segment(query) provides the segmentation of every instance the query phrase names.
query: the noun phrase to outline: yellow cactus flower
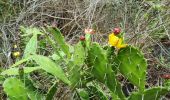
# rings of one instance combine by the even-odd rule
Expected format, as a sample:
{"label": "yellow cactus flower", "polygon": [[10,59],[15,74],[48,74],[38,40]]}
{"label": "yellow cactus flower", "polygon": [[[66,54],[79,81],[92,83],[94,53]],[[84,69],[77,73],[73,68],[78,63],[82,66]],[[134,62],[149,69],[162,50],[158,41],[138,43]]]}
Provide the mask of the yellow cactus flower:
{"label": "yellow cactus flower", "polygon": [[15,57],[19,57],[20,56],[20,52],[18,50],[17,52],[13,52],[13,56]]}
{"label": "yellow cactus flower", "polygon": [[109,44],[112,46],[114,46],[119,49],[122,48],[126,47],[128,45],[126,44],[122,44],[122,41],[124,41],[120,38],[114,35],[114,33],[113,33],[109,35]]}

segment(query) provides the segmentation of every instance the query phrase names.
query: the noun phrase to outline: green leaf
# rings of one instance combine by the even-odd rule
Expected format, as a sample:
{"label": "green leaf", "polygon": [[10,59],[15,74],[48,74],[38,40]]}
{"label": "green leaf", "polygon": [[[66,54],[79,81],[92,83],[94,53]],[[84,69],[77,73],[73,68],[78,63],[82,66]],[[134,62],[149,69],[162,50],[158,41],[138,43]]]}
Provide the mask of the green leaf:
{"label": "green leaf", "polygon": [[129,81],[135,85],[141,90],[139,91],[143,91],[145,87],[146,75],[147,64],[146,59],[145,59],[143,54],[137,49],[133,47],[129,46],[120,50],[119,51],[117,57],[117,61],[118,67],[121,73],[127,78],[128,78]]}
{"label": "green leaf", "polygon": [[[79,83],[81,79],[81,73],[80,75],[81,71],[80,73],[81,69],[80,71],[80,66],[75,65],[71,67],[74,67],[70,70],[69,75],[70,75],[69,78],[71,82],[71,87],[74,88],[79,85]],[[82,85],[82,84],[81,83],[81,85]]]}
{"label": "green leaf", "polygon": [[89,97],[89,95],[87,91],[83,89],[77,89],[79,95],[81,99],[82,100],[90,100]]}
{"label": "green leaf", "polygon": [[44,96],[41,94],[35,91],[28,89],[28,93],[27,91],[28,96],[30,99],[31,100],[44,100]]}
{"label": "green leaf", "polygon": [[68,80],[60,66],[59,66],[52,61],[52,60],[47,57],[40,55],[34,55],[33,58],[34,61],[41,66],[42,69],[51,74],[62,80],[64,82],[70,85],[70,81]]}
{"label": "green leaf", "polygon": [[39,29],[34,27],[35,28],[31,27],[26,28],[22,26],[20,28],[21,32],[23,32],[25,34],[21,36],[25,36],[34,35],[40,34],[43,34]]}
{"label": "green leaf", "polygon": [[161,96],[162,96],[168,93],[169,92],[167,88],[159,87],[155,87],[150,89],[145,90],[143,94],[142,93],[138,93],[136,92],[131,94],[129,98],[127,99],[130,100],[160,100]]}
{"label": "green leaf", "polygon": [[37,44],[37,35],[33,35],[32,37],[27,44],[25,49],[24,52],[24,56],[22,57],[26,58],[30,56],[31,55],[36,54]]}
{"label": "green leaf", "polygon": [[31,55],[32,54],[36,54],[37,44],[37,35],[39,34],[43,34],[39,29],[30,27],[28,28],[24,28],[22,25],[20,28],[23,33],[25,33],[25,36],[32,35],[33,34],[32,38],[31,38],[27,44],[25,49],[24,52],[23,58],[25,58]]}
{"label": "green leaf", "polygon": [[8,78],[4,81],[3,86],[4,90],[9,98],[13,100],[28,100],[27,93],[27,89],[25,88],[24,83],[22,83],[19,79],[15,78]]}
{"label": "green leaf", "polygon": [[45,98],[44,94],[41,93],[41,90],[38,90],[38,89],[34,87],[33,83],[30,78],[31,78],[30,75],[25,75],[24,78],[24,82],[27,89],[27,93],[29,98],[31,99],[29,100],[45,100]]}
{"label": "green leaf", "polygon": [[67,56],[69,59],[71,56],[69,49],[69,45],[65,42],[64,38],[61,33],[59,29],[57,28],[48,27],[49,32],[51,32],[54,37],[54,39],[58,44],[58,45],[61,49]]}
{"label": "green leaf", "polygon": [[21,60],[20,60],[11,66],[11,67],[15,67],[18,66],[23,63],[26,62],[32,58],[32,56],[28,56],[30,57],[25,58]]}
{"label": "green leaf", "polygon": [[54,95],[55,95],[56,91],[57,91],[57,87],[58,83],[56,82],[52,85],[54,86],[51,86],[47,94],[46,100],[52,100]]}
{"label": "green leaf", "polygon": [[[1,73],[1,75],[19,75],[19,68],[10,68],[6,70]],[[41,67],[24,67],[23,69],[25,74],[32,72],[36,70],[41,69]]]}
{"label": "green leaf", "polygon": [[[61,51],[59,51],[60,56],[56,54],[54,54],[52,56],[49,56],[52,57],[53,60],[57,61],[58,60],[61,59],[61,57],[63,58],[65,56],[65,53]],[[60,56],[62,56],[60,57]]]}

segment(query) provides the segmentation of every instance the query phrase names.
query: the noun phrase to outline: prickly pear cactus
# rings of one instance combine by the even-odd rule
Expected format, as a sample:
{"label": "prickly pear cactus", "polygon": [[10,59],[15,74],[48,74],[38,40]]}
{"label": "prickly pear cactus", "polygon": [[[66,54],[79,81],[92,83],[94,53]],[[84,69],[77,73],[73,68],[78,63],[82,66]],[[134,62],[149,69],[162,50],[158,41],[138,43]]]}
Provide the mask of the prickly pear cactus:
{"label": "prickly pear cactus", "polygon": [[118,65],[118,67],[121,73],[127,78],[128,78],[129,81],[135,85],[141,90],[139,91],[144,91],[145,86],[146,74],[147,64],[146,59],[145,59],[143,54],[137,49],[131,46],[128,46],[128,47],[121,49],[120,50],[118,53],[117,57],[117,61],[116,61]]}
{"label": "prickly pear cactus", "polygon": [[102,49],[98,43],[93,43],[91,46],[90,51],[89,49],[88,54],[87,60],[86,62],[89,68],[89,72],[91,72],[92,76],[98,80],[99,81],[105,84],[106,84],[106,85],[110,90],[114,94],[118,95],[122,100],[124,100],[124,96],[122,92],[118,82],[117,81],[114,73],[111,67],[108,63],[108,60],[106,54],[105,54],[103,49]]}
{"label": "prickly pear cactus", "polygon": [[102,49],[98,43],[94,43],[93,45],[92,43],[90,50],[88,51],[87,64],[89,68],[89,71],[91,71],[92,75],[96,78],[102,82],[104,82],[104,81],[106,77],[105,77],[108,72],[109,74],[109,70],[107,64],[108,62],[106,58],[105,54],[104,54]]}
{"label": "prickly pear cactus", "polygon": [[79,43],[76,44],[74,48],[73,61],[73,62],[75,65],[79,65],[79,66],[83,65],[85,59],[85,55],[86,53],[85,49],[82,45],[80,41]]}
{"label": "prickly pear cactus", "polygon": [[74,60],[70,61],[72,62],[68,64],[69,75],[70,77],[69,76],[72,86],[73,87],[78,86],[80,82],[81,85],[81,82],[80,81],[82,76],[81,75],[82,71],[83,67],[82,69],[85,59],[85,50],[80,41],[79,43],[77,43],[74,47],[74,51],[72,59]]}
{"label": "prickly pear cactus", "polygon": [[24,83],[22,83],[19,79],[15,78],[9,78],[5,80],[3,84],[4,91],[5,91],[8,96],[11,100],[28,100],[27,91],[27,90],[24,85]]}
{"label": "prickly pear cactus", "polygon": [[94,99],[101,100],[108,100],[108,98],[106,94],[107,93],[104,93],[101,87],[100,86],[100,85],[92,83],[88,83],[87,85],[88,89],[88,92],[90,96],[92,96],[97,97]]}
{"label": "prickly pear cactus", "polygon": [[166,95],[164,94],[168,93],[168,89],[167,88],[159,87],[153,87],[155,88],[148,89],[143,92],[145,93],[138,93],[140,92],[134,93],[132,93],[130,97],[129,96],[128,100],[160,100],[161,96]]}
{"label": "prickly pear cactus", "polygon": [[69,49],[69,46],[65,41],[64,37],[58,28],[48,27],[48,31],[54,36],[54,39],[57,43],[60,48],[67,56],[69,59],[71,57]]}
{"label": "prickly pear cactus", "polygon": [[116,54],[115,53],[115,49],[112,45],[112,47],[108,46],[106,50],[107,56],[108,62],[109,60],[109,64],[112,68],[112,69],[115,73],[116,74],[118,70],[117,69],[115,66],[117,65],[115,62]]}
{"label": "prickly pear cactus", "polygon": [[91,38],[91,34],[87,33],[86,35],[85,33],[86,43],[86,47],[89,48],[90,46]]}
{"label": "prickly pear cactus", "polygon": [[170,80],[164,80],[163,86],[169,89],[170,89]]}

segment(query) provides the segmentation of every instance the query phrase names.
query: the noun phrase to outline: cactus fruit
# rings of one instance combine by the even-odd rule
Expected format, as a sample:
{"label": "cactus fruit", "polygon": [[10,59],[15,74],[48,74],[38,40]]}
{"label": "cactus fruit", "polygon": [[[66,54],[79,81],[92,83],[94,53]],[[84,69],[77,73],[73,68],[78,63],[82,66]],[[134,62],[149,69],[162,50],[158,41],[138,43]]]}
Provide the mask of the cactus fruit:
{"label": "cactus fruit", "polygon": [[81,36],[79,37],[81,41],[84,41],[85,39],[85,37],[83,36]]}
{"label": "cactus fruit", "polygon": [[113,31],[114,34],[117,35],[121,32],[121,29],[119,28],[114,28]]}
{"label": "cactus fruit", "polygon": [[127,47],[122,49],[121,48],[119,52],[118,52],[116,64],[117,62],[118,66],[117,66],[122,74],[127,78],[128,78],[129,81],[135,85],[141,90],[139,91],[144,91],[145,86],[146,74],[147,64],[146,59],[145,59],[143,54],[137,49],[131,46],[129,46]]}

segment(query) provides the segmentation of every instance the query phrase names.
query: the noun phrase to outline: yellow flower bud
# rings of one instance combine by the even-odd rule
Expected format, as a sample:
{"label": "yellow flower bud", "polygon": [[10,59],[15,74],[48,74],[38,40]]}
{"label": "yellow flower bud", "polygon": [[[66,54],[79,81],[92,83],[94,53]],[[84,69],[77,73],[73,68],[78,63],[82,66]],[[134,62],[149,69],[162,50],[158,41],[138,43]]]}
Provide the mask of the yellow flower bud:
{"label": "yellow flower bud", "polygon": [[17,52],[13,52],[13,56],[15,57],[19,57],[20,56],[20,52],[18,50]]}
{"label": "yellow flower bud", "polygon": [[14,48],[17,48],[17,45],[14,45]]}

